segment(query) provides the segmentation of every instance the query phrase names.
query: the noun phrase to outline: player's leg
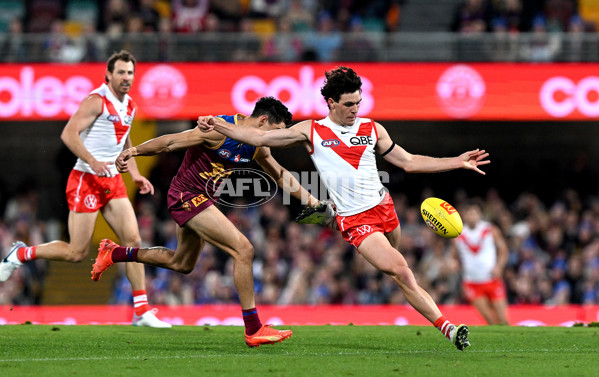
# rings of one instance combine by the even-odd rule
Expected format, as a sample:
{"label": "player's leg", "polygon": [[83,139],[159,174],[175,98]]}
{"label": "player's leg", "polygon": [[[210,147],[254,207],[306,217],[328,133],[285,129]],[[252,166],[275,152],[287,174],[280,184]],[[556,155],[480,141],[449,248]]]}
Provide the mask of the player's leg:
{"label": "player's leg", "polygon": [[54,241],[36,246],[36,253],[38,258],[53,260],[72,262],[82,262],[88,255],[98,214],[98,212],[76,212],[70,211],[68,219],[68,226],[70,241],[68,244],[62,241]]}
{"label": "player's leg", "polygon": [[417,282],[403,255],[391,245],[388,239],[381,232],[376,232],[365,238],[358,248],[359,252],[368,262],[381,271],[389,275],[401,288],[408,302],[429,321],[433,322],[442,315],[440,311],[429,294],[420,287]]}
{"label": "player's leg", "polygon": [[[134,247],[138,248],[142,245],[136,216],[131,203],[128,198],[117,198],[109,201],[103,209],[103,215],[106,220],[120,240],[121,244],[126,247]],[[155,311],[151,310],[148,301],[146,290],[144,265],[140,263],[133,262],[125,264],[126,274],[128,279],[132,287],[134,310],[133,324],[136,326],[144,326],[160,328],[166,328],[171,327],[171,325],[158,319],[155,315]]]}
{"label": "player's leg", "polygon": [[495,314],[494,309],[491,303],[487,297],[483,296],[479,296],[472,300],[472,304],[485,320],[489,325],[497,324],[498,320]]}
{"label": "player's leg", "polygon": [[110,240],[104,239],[100,244],[98,257],[93,266],[92,275],[92,279],[98,281],[103,272],[114,263],[119,262],[137,262],[153,266],[172,270],[180,273],[187,274],[193,271],[204,245],[204,242],[198,234],[192,229],[187,226],[179,227],[178,224],[176,229],[177,239],[177,249],[176,251],[160,246],[143,248],[131,247],[123,247]]}
{"label": "player's leg", "polygon": [[491,304],[494,310],[495,315],[497,319],[497,324],[508,325],[509,325],[509,321],[507,313],[507,305],[508,307],[507,301],[504,297],[503,299],[498,299],[491,301]]}
{"label": "player's leg", "polygon": [[[103,215],[107,222],[118,237],[120,241],[120,245],[127,247],[135,247],[139,248],[141,245],[141,239],[138,227],[137,219],[130,201],[126,198],[111,199],[103,209]],[[138,263],[126,263],[126,270],[127,276],[131,284],[133,290],[145,290],[145,275],[143,265]]]}
{"label": "player's leg", "polygon": [[20,241],[15,242],[8,256],[0,262],[0,281],[6,281],[19,266],[26,262],[37,259],[44,259],[57,261],[76,262],[81,262],[88,254],[94,228],[98,213],[97,212],[83,213],[78,213],[70,211],[68,222],[69,235],[71,239],[70,244],[63,241],[53,241],[38,245],[28,246]]}
{"label": "player's leg", "polygon": [[376,232],[371,234],[362,241],[358,248],[361,255],[376,268],[390,276],[400,287],[409,303],[420,313],[444,334],[457,348],[461,350],[470,345],[468,338],[468,328],[464,325],[455,326],[451,322],[447,321],[430,295],[422,288],[418,284],[404,257],[397,249],[392,246],[391,242],[398,244],[398,240],[400,235],[400,227],[397,228],[385,236],[380,232]]}
{"label": "player's leg", "polygon": [[293,333],[289,330],[274,330],[267,325],[263,326],[259,318],[255,303],[255,298],[253,278],[253,264],[254,249],[249,241],[220,210],[213,206],[210,206],[192,218],[185,226],[191,228],[203,239],[215,246],[228,253],[234,260],[233,276],[242,309],[242,313],[245,326],[245,340],[247,345],[251,347],[279,342],[290,337]]}

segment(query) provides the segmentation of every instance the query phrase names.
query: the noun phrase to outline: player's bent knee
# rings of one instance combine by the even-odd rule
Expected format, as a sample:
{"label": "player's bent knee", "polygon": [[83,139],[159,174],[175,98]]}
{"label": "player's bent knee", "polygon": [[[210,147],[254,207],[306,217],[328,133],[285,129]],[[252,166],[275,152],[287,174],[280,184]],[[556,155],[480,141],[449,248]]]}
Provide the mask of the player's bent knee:
{"label": "player's bent knee", "polygon": [[240,262],[249,263],[251,264],[253,262],[254,254],[254,249],[250,242],[248,241],[247,241],[237,250],[237,254],[235,258]]}
{"label": "player's bent knee", "polygon": [[408,266],[394,266],[390,275],[394,276],[400,281],[405,284],[409,286],[412,285],[417,285],[415,278],[412,271],[411,270]]}
{"label": "player's bent knee", "polygon": [[137,238],[129,238],[121,242],[121,245],[127,247],[140,247],[141,245],[141,238],[139,237],[135,237]]}
{"label": "player's bent knee", "polygon": [[174,264],[171,266],[170,267],[173,271],[181,273],[186,275],[191,273],[194,269],[194,265],[190,265],[177,263],[178,264]]}
{"label": "player's bent knee", "polygon": [[79,252],[69,251],[69,252],[66,257],[66,261],[72,263],[79,263],[84,261],[87,256],[87,252]]}

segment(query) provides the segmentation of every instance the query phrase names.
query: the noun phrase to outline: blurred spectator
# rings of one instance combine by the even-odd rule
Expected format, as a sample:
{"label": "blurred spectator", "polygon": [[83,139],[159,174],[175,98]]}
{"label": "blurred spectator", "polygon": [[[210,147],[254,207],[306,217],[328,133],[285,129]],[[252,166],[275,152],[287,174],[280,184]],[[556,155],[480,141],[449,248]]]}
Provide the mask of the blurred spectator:
{"label": "blurred spectator", "polygon": [[517,61],[519,53],[519,39],[516,31],[510,31],[506,19],[502,17],[499,17],[492,20],[491,25],[491,29],[493,33],[492,40],[484,46],[486,47],[488,56],[494,61],[501,62],[503,61],[508,62]]}
{"label": "blurred spectator", "polygon": [[303,43],[300,37],[292,31],[291,24],[287,18],[279,19],[278,32],[271,35],[264,41],[262,48],[263,55],[262,56],[263,60],[270,61],[274,61],[293,62],[299,59],[303,50]]}
{"label": "blurred spectator", "polygon": [[522,52],[525,59],[531,62],[551,62],[553,61],[561,46],[561,39],[559,34],[555,33],[549,33],[547,27],[547,21],[542,15],[538,15],[533,21],[533,30],[528,45],[525,45]]}
{"label": "blurred spectator", "polygon": [[522,7],[521,0],[500,0],[495,2],[493,9],[493,20],[491,24],[492,31],[497,31],[493,23],[500,22],[503,28],[501,31],[505,31],[511,33],[517,33],[522,30]]}
{"label": "blurred spectator", "polygon": [[314,51],[318,60],[322,62],[330,62],[336,60],[340,48],[342,43],[342,38],[340,34],[336,29],[335,22],[330,14],[326,12],[322,12],[318,17],[317,26],[317,31],[310,33],[305,42],[306,49],[309,49]]}
{"label": "blurred spectator", "polygon": [[486,32],[489,14],[486,0],[465,0],[458,8],[455,13],[451,28],[451,30],[466,34]]}
{"label": "blurred spectator", "polygon": [[291,0],[290,4],[284,15],[279,22],[286,25],[287,31],[296,32],[305,32],[313,30],[315,22],[315,14],[308,9],[304,7],[302,0]]}
{"label": "blurred spectator", "polygon": [[181,33],[192,33],[204,30],[204,22],[209,10],[209,0],[173,0],[172,4],[173,18],[173,24],[172,22],[173,31]]}
{"label": "blurred spectator", "polygon": [[341,60],[346,61],[377,61],[378,54],[378,50],[374,40],[372,38],[372,34],[365,33],[363,22],[361,18],[356,16],[350,20],[349,33],[344,36],[342,45],[339,51],[342,53]]}
{"label": "blurred spectator", "polygon": [[128,16],[131,11],[131,8],[126,0],[108,0],[104,9],[103,10],[103,17],[102,17],[104,29],[109,32],[114,32],[114,29],[120,28],[121,32],[124,30],[125,26]]}
{"label": "blurred spectator", "polygon": [[4,53],[4,62],[23,62],[27,61],[27,53],[23,38],[23,22],[19,19],[11,19],[8,28],[8,34],[2,46],[2,50]]}
{"label": "blurred spectator", "polygon": [[139,6],[137,12],[143,24],[143,30],[146,32],[157,32],[159,28],[160,15],[156,7],[157,0],[140,0]]}
{"label": "blurred spectator", "polygon": [[575,11],[575,0],[546,0],[543,13],[546,20],[546,27],[548,32],[564,32],[568,30],[569,22]]}
{"label": "blurred spectator", "polygon": [[283,13],[285,6],[286,0],[250,0],[250,17],[255,18],[267,18],[274,19],[280,17]]}
{"label": "blurred spectator", "polygon": [[27,25],[27,31],[33,33],[40,33],[49,32],[54,21],[55,21],[63,17],[64,10],[62,6],[62,2],[53,0],[33,0],[28,2],[27,13],[28,24]]}

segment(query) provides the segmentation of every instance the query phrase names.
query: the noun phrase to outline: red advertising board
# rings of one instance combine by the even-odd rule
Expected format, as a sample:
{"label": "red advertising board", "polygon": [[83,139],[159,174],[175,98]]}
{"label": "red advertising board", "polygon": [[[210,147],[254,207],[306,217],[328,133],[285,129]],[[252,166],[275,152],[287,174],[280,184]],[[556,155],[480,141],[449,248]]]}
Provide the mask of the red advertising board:
{"label": "red advertising board", "polygon": [[[352,323],[356,325],[430,325],[430,323],[410,306],[377,305],[351,306],[260,306],[260,315],[264,323],[292,325],[322,325],[326,324],[345,325]],[[21,324],[28,321],[35,324],[130,324],[133,314],[133,308],[125,306],[0,306],[0,325],[9,324]],[[576,323],[587,323],[599,321],[599,306],[578,306],[574,305],[555,307],[528,305],[514,305],[509,308],[510,324],[518,326],[570,326]],[[158,306],[160,318],[175,325],[244,325],[238,305],[203,305],[201,306]],[[465,323],[473,326],[485,324],[484,320],[472,306],[449,305],[439,307],[448,319]]]}
{"label": "red advertising board", "polygon": [[[454,119],[495,120],[586,120],[599,118],[599,64],[518,64],[346,63],[363,78],[363,99],[360,115],[378,120],[431,120]],[[333,68],[335,64],[297,64],[184,63],[160,64],[143,62],[138,64],[132,95],[139,106],[141,116],[158,119],[194,119],[200,114],[250,113],[255,100],[261,96],[274,96],[281,99],[291,110],[296,120],[323,117],[328,111],[320,93],[325,70]],[[84,96],[103,82],[105,64],[3,64],[0,73],[0,120],[67,120]]]}

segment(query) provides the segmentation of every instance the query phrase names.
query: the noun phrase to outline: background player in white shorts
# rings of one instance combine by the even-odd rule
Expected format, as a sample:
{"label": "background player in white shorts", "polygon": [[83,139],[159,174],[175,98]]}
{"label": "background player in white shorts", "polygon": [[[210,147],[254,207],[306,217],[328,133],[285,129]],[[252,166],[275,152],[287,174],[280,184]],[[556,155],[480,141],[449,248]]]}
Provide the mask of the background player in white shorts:
{"label": "background player in white shorts", "polygon": [[231,126],[211,116],[198,117],[198,126],[205,131],[216,130],[236,140],[258,146],[284,147],[296,144],[302,144],[310,154],[338,212],[337,224],[345,239],[353,245],[365,259],[378,269],[392,277],[401,288],[409,303],[433,324],[461,350],[469,346],[467,325],[455,326],[444,317],[428,293],[419,286],[405,259],[398,250],[401,231],[391,198],[385,191],[379,177],[374,152],[379,153],[389,162],[409,172],[437,172],[463,168],[485,174],[477,167],[491,162],[485,159],[489,155],[483,150],[470,151],[453,158],[437,158],[411,154],[393,142],[383,126],[369,119],[364,119],[357,116],[361,100],[361,79],[351,68],[338,67],[326,73],[326,80],[321,92],[329,108],[329,115],[320,121],[307,120],[286,129],[267,131]]}
{"label": "background player in white shorts", "polygon": [[[22,241],[15,242],[9,254],[0,264],[0,281],[6,281],[15,269],[25,262],[39,258],[58,261],[80,262],[87,258],[99,210],[124,245],[140,247],[141,241],[137,221],[122,178],[113,163],[123,149],[131,147],[129,132],[137,107],[129,95],[135,72],[135,58],[126,50],[112,55],[108,60],[104,83],[84,99],[63,130],[61,138],[66,145],[78,158],[67,183],[66,193],[70,211],[68,221],[70,242],[56,241],[28,247]],[[137,326],[172,327],[167,323],[159,320],[149,307],[145,287],[144,265],[136,263],[126,263],[127,276],[132,286],[135,312],[132,323]],[[139,173],[134,161],[129,169],[132,178],[142,194],[155,192],[152,184]]]}
{"label": "background player in white shorts", "polygon": [[453,241],[453,255],[461,261],[463,287],[466,298],[471,302],[484,318],[488,324],[501,324],[508,325],[506,291],[502,276],[508,257],[508,248],[499,228],[491,223],[483,220],[481,206],[477,203],[471,200],[460,209],[465,225],[461,235]]}

